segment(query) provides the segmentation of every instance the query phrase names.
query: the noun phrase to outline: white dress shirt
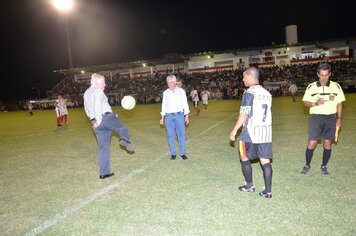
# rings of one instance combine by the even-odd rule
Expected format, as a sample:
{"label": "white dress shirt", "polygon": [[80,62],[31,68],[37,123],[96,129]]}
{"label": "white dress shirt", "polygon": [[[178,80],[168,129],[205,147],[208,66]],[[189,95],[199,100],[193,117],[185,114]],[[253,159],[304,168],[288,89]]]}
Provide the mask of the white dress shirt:
{"label": "white dress shirt", "polygon": [[165,116],[165,114],[169,113],[184,112],[184,116],[190,113],[189,106],[188,104],[186,95],[185,90],[179,87],[176,87],[174,92],[170,89],[165,90],[163,93],[163,97],[161,109],[161,116]]}

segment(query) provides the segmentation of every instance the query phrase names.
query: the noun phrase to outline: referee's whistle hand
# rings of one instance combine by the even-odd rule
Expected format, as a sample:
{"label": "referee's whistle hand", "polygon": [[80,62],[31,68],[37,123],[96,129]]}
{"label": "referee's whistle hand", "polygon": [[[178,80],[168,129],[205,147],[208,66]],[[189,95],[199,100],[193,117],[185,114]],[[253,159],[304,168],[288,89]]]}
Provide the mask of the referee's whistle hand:
{"label": "referee's whistle hand", "polygon": [[326,101],[322,98],[319,98],[317,102],[318,105],[323,105],[325,102]]}

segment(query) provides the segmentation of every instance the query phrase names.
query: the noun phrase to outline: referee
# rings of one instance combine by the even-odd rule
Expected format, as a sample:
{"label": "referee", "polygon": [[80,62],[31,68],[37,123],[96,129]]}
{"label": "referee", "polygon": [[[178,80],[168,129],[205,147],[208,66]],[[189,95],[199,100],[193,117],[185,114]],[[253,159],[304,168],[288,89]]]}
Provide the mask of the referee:
{"label": "referee", "polygon": [[319,80],[308,85],[302,100],[305,106],[309,107],[310,118],[309,121],[309,134],[308,143],[305,154],[306,163],[301,172],[301,174],[309,173],[311,160],[312,160],[313,154],[319,140],[323,139],[323,148],[324,146],[321,168],[322,174],[328,175],[327,165],[331,156],[332,142],[335,138],[336,127],[340,128],[342,124],[342,102],[346,100],[341,86],[337,83],[329,80],[331,73],[331,66],[326,63],[321,63],[317,69],[317,75]]}

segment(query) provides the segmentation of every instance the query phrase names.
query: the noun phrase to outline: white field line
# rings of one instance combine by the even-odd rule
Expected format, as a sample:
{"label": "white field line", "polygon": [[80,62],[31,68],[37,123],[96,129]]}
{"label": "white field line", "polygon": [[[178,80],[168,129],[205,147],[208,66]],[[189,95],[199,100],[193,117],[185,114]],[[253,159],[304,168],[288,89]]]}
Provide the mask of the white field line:
{"label": "white field line", "polygon": [[[133,177],[143,172],[155,164],[169,154],[169,152],[160,155],[152,161],[145,165],[139,168],[133,170],[127,175],[122,177],[116,182],[109,185],[90,195],[79,202],[67,208],[62,212],[55,215],[38,226],[34,228],[24,235],[29,236],[36,235],[42,233],[50,227],[58,223],[62,220],[74,213],[78,211],[78,210],[92,202],[101,196],[106,194],[110,191],[114,189],[118,188],[124,183],[128,181]],[[188,143],[218,126],[227,120],[236,115],[237,114],[233,114],[220,121],[198,134],[186,140],[187,144]]]}

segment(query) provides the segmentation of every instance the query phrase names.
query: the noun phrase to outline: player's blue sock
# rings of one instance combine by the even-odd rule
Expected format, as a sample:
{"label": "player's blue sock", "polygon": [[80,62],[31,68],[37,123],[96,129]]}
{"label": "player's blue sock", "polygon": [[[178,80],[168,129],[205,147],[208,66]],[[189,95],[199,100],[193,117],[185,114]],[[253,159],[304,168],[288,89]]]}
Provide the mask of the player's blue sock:
{"label": "player's blue sock", "polygon": [[252,168],[249,160],[245,161],[242,161],[241,164],[242,172],[245,178],[246,186],[249,188],[253,186],[252,177]]}
{"label": "player's blue sock", "polygon": [[313,156],[314,149],[310,149],[306,148],[305,156],[306,158],[306,165],[309,166],[310,166],[311,161]]}
{"label": "player's blue sock", "polygon": [[325,149],[324,147],[323,155],[322,166],[326,166],[331,156],[331,149]]}
{"label": "player's blue sock", "polygon": [[264,192],[269,193],[271,192],[272,180],[273,169],[272,168],[271,163],[267,163],[262,166],[263,168],[263,173],[265,185],[265,189]]}

